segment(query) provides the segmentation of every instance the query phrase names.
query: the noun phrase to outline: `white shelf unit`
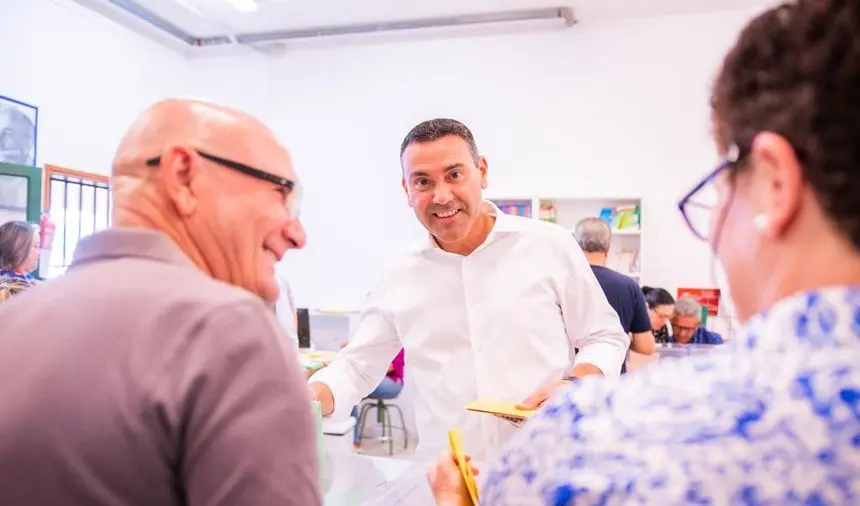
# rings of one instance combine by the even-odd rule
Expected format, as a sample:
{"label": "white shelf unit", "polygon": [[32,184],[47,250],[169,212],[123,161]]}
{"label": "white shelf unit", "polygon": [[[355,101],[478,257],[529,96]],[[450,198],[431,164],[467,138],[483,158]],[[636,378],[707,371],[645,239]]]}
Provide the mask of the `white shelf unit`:
{"label": "white shelf unit", "polygon": [[608,266],[639,281],[642,271],[641,263],[643,222],[641,201],[640,197],[587,197],[583,198],[565,197],[498,197],[489,199],[504,212],[544,220],[542,209],[551,205],[555,206],[555,223],[573,232],[576,225],[581,219],[589,217],[600,217],[603,208],[613,209],[631,207],[639,209],[639,225],[635,227],[617,229],[613,227],[613,236],[609,255]]}

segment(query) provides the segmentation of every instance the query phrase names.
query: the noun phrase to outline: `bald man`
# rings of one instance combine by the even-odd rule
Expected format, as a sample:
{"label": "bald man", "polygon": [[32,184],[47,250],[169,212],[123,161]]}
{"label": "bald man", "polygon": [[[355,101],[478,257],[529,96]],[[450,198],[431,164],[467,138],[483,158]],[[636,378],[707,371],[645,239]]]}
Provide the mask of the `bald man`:
{"label": "bald man", "polygon": [[172,100],[156,104],[135,122],[119,146],[113,165],[114,227],[81,240],[67,274],[1,305],[0,386],[0,503],[10,506],[85,505],[321,505],[314,428],[309,397],[294,349],[284,346],[284,337],[270,308],[279,294],[273,267],[286,251],[298,244],[292,224],[298,213],[299,188],[288,153],[264,125],[243,113],[206,103]]}

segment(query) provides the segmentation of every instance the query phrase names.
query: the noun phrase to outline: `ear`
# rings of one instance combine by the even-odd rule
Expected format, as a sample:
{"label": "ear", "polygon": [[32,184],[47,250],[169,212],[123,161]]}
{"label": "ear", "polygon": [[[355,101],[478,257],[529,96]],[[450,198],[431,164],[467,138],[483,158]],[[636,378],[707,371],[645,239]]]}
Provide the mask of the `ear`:
{"label": "ear", "polygon": [[182,146],[168,146],[161,155],[161,163],[158,169],[158,179],[165,194],[180,216],[184,217],[193,214],[196,210],[198,198],[195,189],[195,183],[199,173],[199,165],[196,161],[196,154],[192,149]]}
{"label": "ear", "polygon": [[481,185],[482,189],[486,189],[488,184],[487,180],[488,166],[487,160],[484,156],[480,156],[478,166],[479,171],[481,175]]}
{"label": "ear", "polygon": [[758,227],[765,236],[774,238],[783,235],[794,221],[800,211],[803,199],[804,181],[801,167],[793,148],[787,140],[780,135],[769,132],[762,132],[756,136],[752,144],[751,159],[754,166],[753,180],[756,186],[755,193],[759,203],[756,210],[761,218]]}
{"label": "ear", "polygon": [[413,204],[411,200],[405,179],[406,178],[402,178],[401,180],[401,184],[405,194],[407,198],[407,202],[410,207],[413,207]]}

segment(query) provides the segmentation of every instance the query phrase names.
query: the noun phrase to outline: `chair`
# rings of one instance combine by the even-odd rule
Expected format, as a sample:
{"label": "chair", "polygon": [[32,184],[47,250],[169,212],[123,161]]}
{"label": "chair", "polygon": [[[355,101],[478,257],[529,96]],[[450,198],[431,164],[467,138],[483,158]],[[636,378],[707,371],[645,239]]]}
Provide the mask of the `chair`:
{"label": "chair", "polygon": [[[372,408],[377,410],[377,423],[382,426],[382,436],[378,439],[384,443],[387,441],[389,445],[389,455],[393,455],[393,429],[402,430],[404,435],[404,449],[408,448],[408,435],[403,414],[401,408],[390,399],[385,399],[372,397],[368,397],[362,406],[358,418],[359,434],[360,440],[364,439],[363,431],[367,416]],[[394,408],[398,412],[400,420],[400,426],[392,426],[391,421],[390,408]]]}

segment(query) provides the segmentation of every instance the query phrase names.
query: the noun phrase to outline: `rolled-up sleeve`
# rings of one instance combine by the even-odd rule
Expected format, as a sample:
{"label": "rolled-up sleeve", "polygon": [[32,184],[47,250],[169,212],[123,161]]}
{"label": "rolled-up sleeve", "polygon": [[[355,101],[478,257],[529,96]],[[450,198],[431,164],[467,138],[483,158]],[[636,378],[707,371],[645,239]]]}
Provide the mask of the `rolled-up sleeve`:
{"label": "rolled-up sleeve", "polygon": [[630,344],[630,338],[622,329],[618,316],[608,302],[589,265],[581,249],[571,235],[561,239],[561,252],[566,269],[561,288],[561,309],[566,331],[571,347],[580,349],[573,365],[587,363],[598,367],[606,377],[619,377],[621,368]]}
{"label": "rolled-up sleeve", "polygon": [[311,376],[309,383],[319,382],[328,386],[334,397],[334,410],[329,416],[334,419],[343,419],[349,416],[353,407],[376,388],[387,372],[389,365],[401,349],[400,340],[390,317],[379,305],[377,294],[385,290],[381,286],[370,295],[366,308],[361,315],[355,332],[347,345],[329,365]]}

